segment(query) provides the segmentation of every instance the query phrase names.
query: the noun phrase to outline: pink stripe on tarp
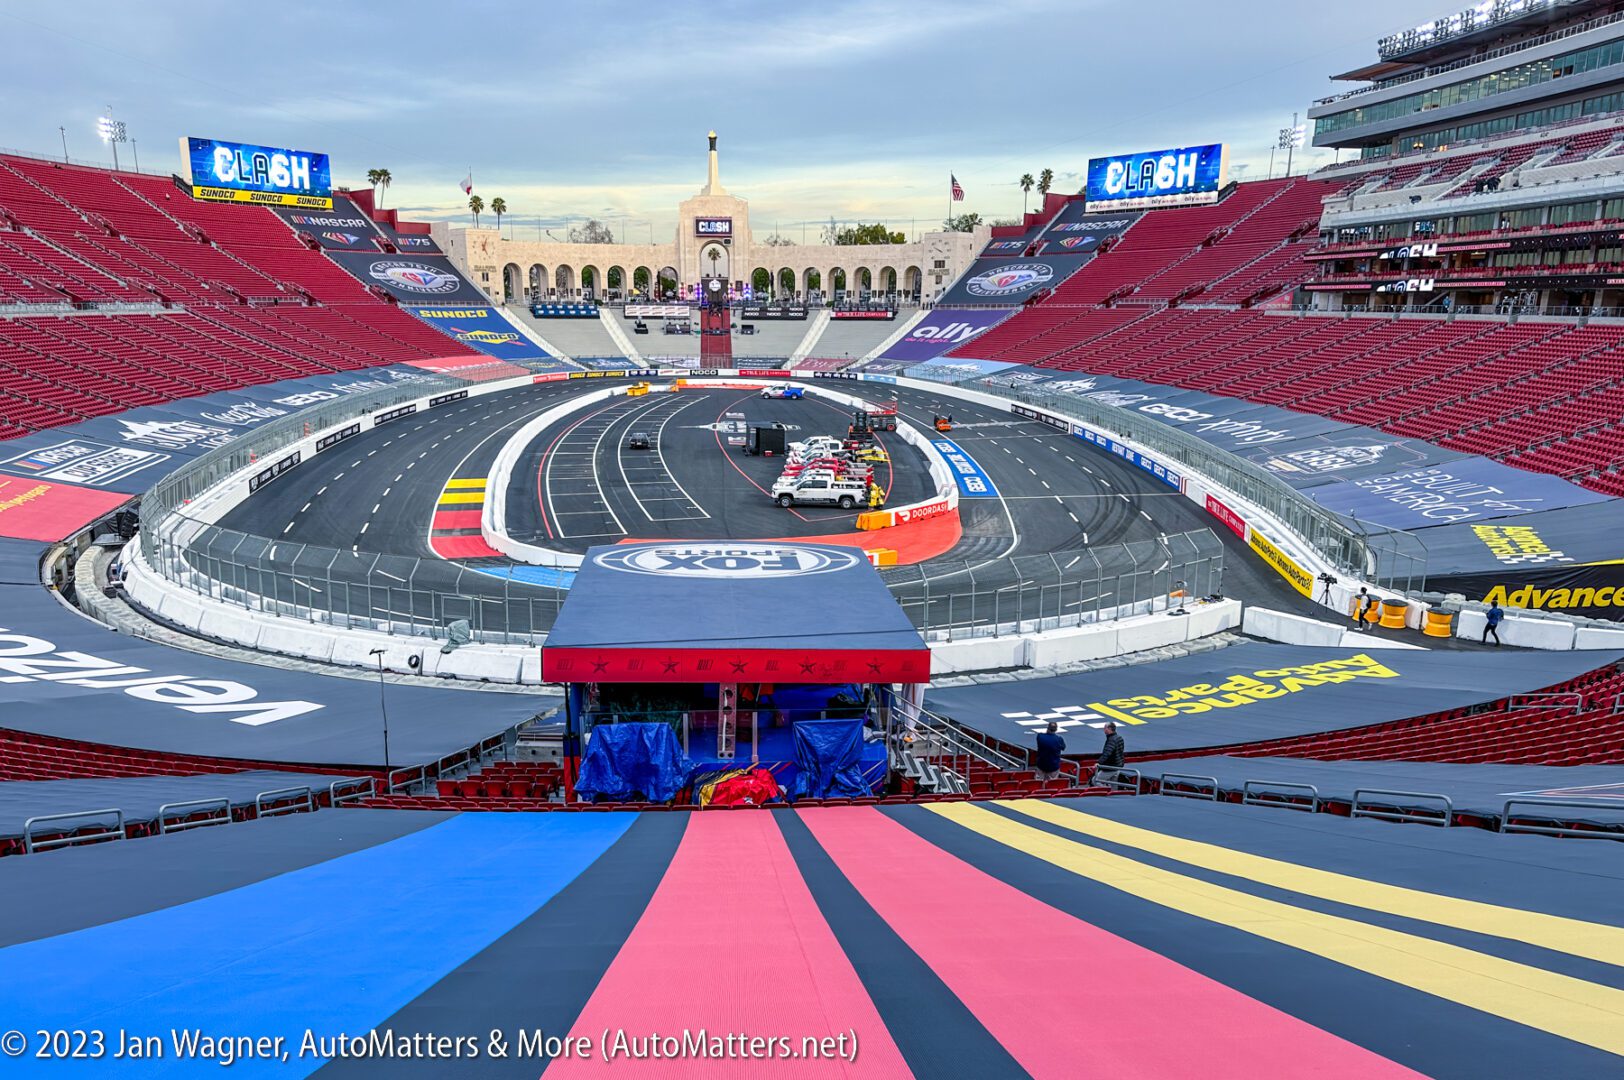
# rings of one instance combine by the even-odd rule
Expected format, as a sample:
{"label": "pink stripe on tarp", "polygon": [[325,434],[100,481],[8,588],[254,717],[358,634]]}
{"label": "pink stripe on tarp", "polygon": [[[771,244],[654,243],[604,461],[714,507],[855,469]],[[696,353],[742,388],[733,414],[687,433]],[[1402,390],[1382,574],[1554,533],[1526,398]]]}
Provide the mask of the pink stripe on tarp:
{"label": "pink stripe on tarp", "polygon": [[872,807],[812,809],[800,815],[812,833],[862,896],[1034,1078],[1199,1076],[1206,1080],[1238,1080],[1301,1076],[1363,1080],[1420,1076],[1408,1069],[1131,942],[1052,907],[944,851]]}
{"label": "pink stripe on tarp", "polygon": [[[797,1052],[804,1036],[825,1037],[856,1031],[856,1061],[692,1058],[610,1062],[635,1077],[847,1077],[906,1078],[912,1076],[869,996],[810,893],[770,811],[750,810],[694,814],[654,897],[570,1030],[599,1042],[605,1029],[641,1038],[653,1034],[681,1037],[684,1031],[786,1038]],[[597,1051],[591,1060],[558,1058],[548,1065],[545,1078],[601,1074],[605,1064]]]}

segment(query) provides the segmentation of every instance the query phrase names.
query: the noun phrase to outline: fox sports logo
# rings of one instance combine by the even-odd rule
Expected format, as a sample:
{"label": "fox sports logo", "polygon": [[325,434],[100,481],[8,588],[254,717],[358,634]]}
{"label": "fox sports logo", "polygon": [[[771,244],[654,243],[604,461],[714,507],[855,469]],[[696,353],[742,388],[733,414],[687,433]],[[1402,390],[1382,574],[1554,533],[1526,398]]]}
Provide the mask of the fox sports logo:
{"label": "fox sports logo", "polygon": [[696,543],[698,542],[617,548],[593,556],[593,562],[606,569],[653,576],[708,579],[745,580],[777,579],[808,576],[842,571],[856,566],[860,559],[854,554],[837,550],[780,544],[736,542]]}
{"label": "fox sports logo", "polygon": [[414,292],[433,294],[451,293],[458,290],[460,283],[456,276],[427,265],[412,262],[380,261],[373,264],[369,271],[370,276],[384,284]]}
{"label": "fox sports logo", "polygon": [[1018,263],[1000,267],[975,276],[966,283],[966,290],[974,296],[999,297],[1021,292],[1043,285],[1053,278],[1053,268],[1046,263]]}

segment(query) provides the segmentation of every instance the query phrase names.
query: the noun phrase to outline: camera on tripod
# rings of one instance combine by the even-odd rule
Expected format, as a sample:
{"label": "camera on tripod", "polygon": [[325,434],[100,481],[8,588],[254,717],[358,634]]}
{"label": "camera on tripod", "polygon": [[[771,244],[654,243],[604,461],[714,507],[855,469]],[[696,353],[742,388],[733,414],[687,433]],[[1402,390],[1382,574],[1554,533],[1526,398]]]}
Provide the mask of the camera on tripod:
{"label": "camera on tripod", "polygon": [[1328,586],[1338,584],[1338,578],[1332,574],[1326,573],[1322,573],[1318,575],[1317,580]]}

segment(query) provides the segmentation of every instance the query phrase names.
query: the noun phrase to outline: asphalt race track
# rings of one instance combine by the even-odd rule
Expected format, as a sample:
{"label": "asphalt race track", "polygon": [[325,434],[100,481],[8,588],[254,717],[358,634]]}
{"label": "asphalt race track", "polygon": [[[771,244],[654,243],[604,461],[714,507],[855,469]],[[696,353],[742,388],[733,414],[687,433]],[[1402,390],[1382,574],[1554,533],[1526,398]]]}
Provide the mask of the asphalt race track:
{"label": "asphalt race track", "polygon": [[[508,531],[517,539],[571,552],[626,539],[691,539],[814,536],[853,531],[861,509],[803,506],[784,510],[771,501],[768,492],[784,463],[776,456],[751,456],[727,442],[729,436],[743,438],[748,427],[784,423],[789,442],[815,435],[845,436],[852,411],[815,395],[799,400],[764,400],[753,390],[715,389],[614,399],[567,418],[540,434],[521,456],[508,491]],[[891,460],[874,465],[874,479],[893,507],[928,499],[932,494],[925,456],[895,433],[880,433],[877,440]],[[649,450],[628,449],[628,438],[634,431],[649,435]]]}
{"label": "asphalt race track", "polygon": [[[501,447],[522,425],[584,386],[552,382],[462,401],[361,434],[281,476],[233,510],[197,547],[282,572],[240,575],[237,584],[288,603],[319,601],[369,617],[434,622],[470,617],[478,630],[544,631],[563,594],[508,567],[477,541],[448,558],[430,532],[451,515],[476,528],[485,480]],[[762,492],[781,467],[775,459],[751,458],[725,444],[726,412],[743,412],[749,422],[783,421],[809,433],[843,433],[850,417],[831,402],[762,400],[752,391],[705,389],[610,400],[589,406],[532,443],[516,471],[508,509],[514,533],[567,551],[626,538],[827,535],[849,531],[856,513],[830,508],[779,509]],[[1019,577],[1005,557],[1052,554],[1062,569],[1085,549],[1106,554],[1126,544],[1213,526],[1210,516],[1139,469],[1045,426],[927,390],[843,383],[838,388],[878,402],[896,392],[902,420],[931,435],[935,413],[953,415],[952,441],[986,473],[997,494],[961,500],[962,540],[943,557],[886,575],[917,580],[923,571],[938,594],[974,576],[977,588],[995,587],[1000,567]],[[1223,592],[1272,607],[1306,614],[1319,613],[1225,529],[1212,529],[1224,545]],[[894,461],[877,467],[876,477],[895,507],[928,495],[923,459],[895,434],[881,436]],[[625,436],[636,429],[654,436],[653,451],[625,450]],[[431,593],[460,593],[440,608]]]}

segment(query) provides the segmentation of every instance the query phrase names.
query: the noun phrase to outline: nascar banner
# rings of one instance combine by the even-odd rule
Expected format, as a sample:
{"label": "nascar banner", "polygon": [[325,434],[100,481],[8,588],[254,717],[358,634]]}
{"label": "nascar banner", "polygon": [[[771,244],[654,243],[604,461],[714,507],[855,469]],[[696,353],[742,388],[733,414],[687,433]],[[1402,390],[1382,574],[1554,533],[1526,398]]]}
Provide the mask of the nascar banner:
{"label": "nascar banner", "polygon": [[489,306],[474,307],[408,307],[407,311],[445,333],[459,343],[486,354],[510,360],[544,358],[548,354],[499,313]]}
{"label": "nascar banner", "polygon": [[1084,212],[1086,204],[1079,199],[1067,205],[1040,237],[1039,253],[1046,255],[1073,254],[1093,254],[1105,240],[1124,234],[1138,219],[1140,214],[1130,212],[1122,213],[1088,214]]}
{"label": "nascar banner", "polygon": [[395,246],[398,252],[405,254],[443,254],[431,236],[425,233],[408,233],[387,225],[380,225],[380,229],[388,240]]}
{"label": "nascar banner", "polygon": [[330,257],[364,284],[381,288],[404,304],[485,305],[490,301],[479,289],[462,277],[445,257],[432,255],[418,256],[375,254],[332,250]]}
{"label": "nascar banner", "polygon": [[937,306],[1018,306],[1042,291],[1053,289],[1073,274],[1090,257],[1085,255],[1062,255],[1011,259],[984,266],[992,260],[981,259],[943,295]]}
{"label": "nascar banner", "polygon": [[352,203],[343,199],[335,199],[333,211],[327,212],[309,209],[274,208],[273,212],[296,231],[315,240],[323,249],[376,252],[380,250],[376,242],[379,235],[373,223]]}

